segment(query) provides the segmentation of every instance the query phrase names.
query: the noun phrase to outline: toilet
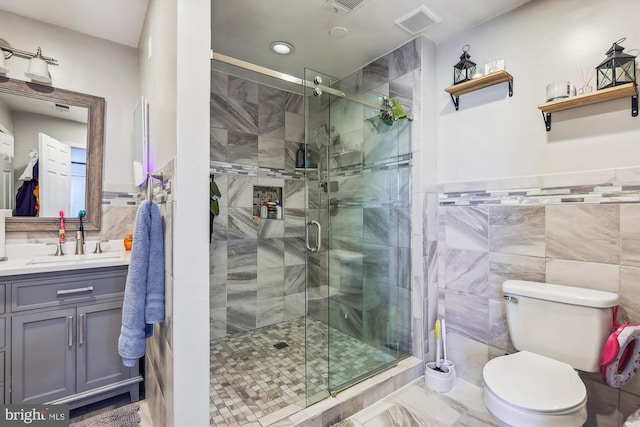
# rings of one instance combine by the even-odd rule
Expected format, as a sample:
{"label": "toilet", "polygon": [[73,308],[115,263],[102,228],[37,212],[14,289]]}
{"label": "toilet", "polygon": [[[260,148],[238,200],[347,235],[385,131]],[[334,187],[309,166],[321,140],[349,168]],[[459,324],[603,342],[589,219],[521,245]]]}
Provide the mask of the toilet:
{"label": "toilet", "polygon": [[601,351],[604,343],[612,328],[612,308],[618,303],[618,294],[609,292],[544,283],[516,280],[508,280],[503,283],[507,323],[512,342],[518,352],[492,359],[483,368],[482,396],[486,407],[500,426],[575,427],[584,425],[587,419],[587,389],[576,371],[598,372]]}

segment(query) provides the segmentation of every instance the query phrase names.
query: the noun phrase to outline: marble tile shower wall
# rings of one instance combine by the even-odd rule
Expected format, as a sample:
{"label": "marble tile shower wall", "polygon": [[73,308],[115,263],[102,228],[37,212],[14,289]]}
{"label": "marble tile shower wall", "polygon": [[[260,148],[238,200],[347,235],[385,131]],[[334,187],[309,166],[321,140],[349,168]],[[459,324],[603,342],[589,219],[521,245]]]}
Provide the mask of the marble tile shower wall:
{"label": "marble tile shower wall", "polygon": [[[223,172],[213,175],[223,197],[219,200],[220,215],[215,218],[210,249],[210,297],[211,339],[270,325],[304,315],[305,311],[304,283],[305,269],[304,246],[304,181],[294,174],[296,150],[304,139],[304,104],[301,96],[214,71],[211,78],[211,124],[210,157],[213,166],[224,164]],[[283,188],[283,220],[253,219],[253,185]]]}
{"label": "marble tile shower wall", "polygon": [[[457,184],[459,188],[449,193],[440,193],[440,205],[436,211],[437,197],[428,198],[427,210],[431,212],[430,221],[438,221],[438,240],[429,242],[431,253],[429,265],[438,275],[431,280],[437,287],[439,299],[436,311],[439,316],[446,316],[449,335],[449,354],[456,364],[460,377],[477,385],[481,385],[483,365],[491,358],[515,351],[510,341],[505,318],[505,304],[502,298],[501,283],[507,279],[541,281],[615,292],[620,295],[621,314],[619,320],[640,323],[640,303],[637,296],[640,286],[640,168],[610,171],[611,182],[589,181],[588,173],[568,180],[584,183],[553,185],[551,177],[540,178],[537,189],[527,185],[527,190],[518,187],[493,193],[472,182],[468,186]],[[628,414],[640,404],[640,375],[620,390],[606,386],[597,374],[586,374],[582,375],[586,383],[590,400],[589,425],[615,425],[621,414]],[[616,182],[615,177],[625,176],[625,181]],[[591,180],[596,179],[599,172],[592,174]],[[528,190],[532,198],[525,196]]]}

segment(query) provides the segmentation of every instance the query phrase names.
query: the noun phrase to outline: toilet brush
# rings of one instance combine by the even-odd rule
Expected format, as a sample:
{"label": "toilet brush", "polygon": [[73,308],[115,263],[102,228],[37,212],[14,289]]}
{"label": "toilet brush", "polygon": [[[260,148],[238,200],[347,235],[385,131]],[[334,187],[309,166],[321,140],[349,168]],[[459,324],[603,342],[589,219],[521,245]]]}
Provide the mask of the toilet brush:
{"label": "toilet brush", "polygon": [[435,334],[436,348],[436,352],[435,369],[442,372],[441,365],[441,361],[440,354],[441,356],[440,345],[440,321],[438,318],[435,323]]}
{"label": "toilet brush", "polygon": [[[448,392],[453,388],[456,382],[456,375],[453,363],[448,362],[445,355],[444,364],[441,355],[440,341],[442,340],[444,345],[445,333],[445,325],[444,320],[436,319],[434,328],[435,334],[435,342],[436,348],[435,361],[426,363],[424,376],[425,380],[425,385],[430,389],[439,392]],[[444,350],[446,353],[446,346],[443,345]]]}
{"label": "toilet brush", "polygon": [[447,356],[446,335],[446,326],[445,319],[442,319],[441,329],[443,348],[444,359],[444,363],[445,365],[449,363],[448,356]]}

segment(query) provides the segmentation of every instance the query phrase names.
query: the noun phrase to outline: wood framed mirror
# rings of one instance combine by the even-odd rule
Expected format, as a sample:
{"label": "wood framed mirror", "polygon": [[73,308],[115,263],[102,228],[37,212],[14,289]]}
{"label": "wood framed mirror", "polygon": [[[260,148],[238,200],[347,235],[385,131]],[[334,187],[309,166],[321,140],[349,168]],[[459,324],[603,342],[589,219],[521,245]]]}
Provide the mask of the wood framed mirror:
{"label": "wood framed mirror", "polygon": [[[90,231],[100,230],[102,215],[102,178],[105,119],[105,99],[99,97],[24,81],[16,80],[0,76],[0,98],[6,94],[29,100],[39,100],[53,108],[64,109],[68,107],[78,107],[86,110],[86,169],[84,209],[87,214],[83,221],[85,230]],[[15,216],[6,219],[6,231],[58,231],[60,218],[56,216],[45,217]],[[79,226],[78,212],[65,212],[65,225],[68,230],[78,230]],[[14,189],[4,186],[0,191],[8,194],[0,194],[0,198],[15,197]],[[13,194],[9,195],[10,190]]]}

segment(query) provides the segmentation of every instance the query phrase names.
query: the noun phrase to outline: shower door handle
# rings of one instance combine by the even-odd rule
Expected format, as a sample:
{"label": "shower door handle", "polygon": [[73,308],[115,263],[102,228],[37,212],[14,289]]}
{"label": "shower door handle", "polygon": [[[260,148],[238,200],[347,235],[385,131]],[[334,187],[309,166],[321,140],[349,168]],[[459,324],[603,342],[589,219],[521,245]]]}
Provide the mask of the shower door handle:
{"label": "shower door handle", "polygon": [[[307,223],[306,230],[306,247],[310,252],[315,253],[320,251],[321,247],[321,226],[319,222],[315,220],[310,221],[312,222]],[[312,224],[316,226],[316,245],[314,248],[310,247],[309,242],[309,228]]]}

